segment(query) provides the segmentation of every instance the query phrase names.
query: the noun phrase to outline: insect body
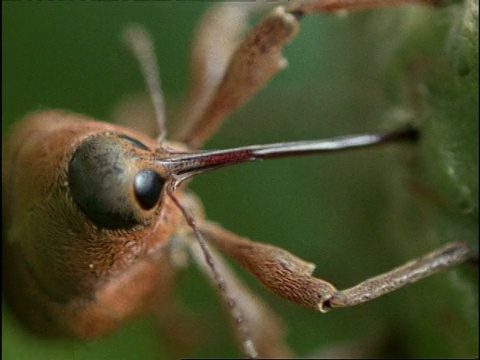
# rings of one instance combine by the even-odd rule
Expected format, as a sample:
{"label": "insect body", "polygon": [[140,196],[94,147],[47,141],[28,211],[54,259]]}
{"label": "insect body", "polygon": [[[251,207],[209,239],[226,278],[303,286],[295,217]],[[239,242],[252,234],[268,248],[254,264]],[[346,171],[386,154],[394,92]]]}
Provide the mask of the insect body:
{"label": "insect body", "polygon": [[[131,185],[144,175],[135,168],[135,152],[145,152],[147,144],[154,147],[154,142],[146,136],[115,126],[94,122],[76,115],[58,112],[47,112],[27,118],[10,140],[8,152],[4,161],[4,183],[9,186],[5,193],[9,206],[5,214],[9,225],[7,235],[12,242],[3,245],[21,247],[21,251],[4,250],[11,255],[5,258],[12,268],[19,269],[14,278],[6,277],[7,296],[15,296],[9,300],[38,331],[87,338],[97,336],[114,327],[122,320],[138,313],[147,306],[158,276],[153,262],[141,262],[132,268],[133,280],[127,287],[122,277],[131,277],[125,273],[135,258],[141,258],[165,245],[178,222],[169,200],[160,200],[162,184],[149,180],[135,188]],[[117,313],[108,320],[103,319],[96,305],[84,307],[86,303],[101,304],[104,295],[115,290],[108,286],[103,291],[97,291],[110,276],[116,278],[118,296],[110,297],[104,308]],[[155,203],[142,203],[141,186],[151,187]],[[134,303],[128,303],[129,293],[136,293]],[[28,289],[26,294],[21,294],[12,288]],[[97,318],[92,322],[89,318],[98,313]],[[150,225],[155,219],[156,231]],[[55,319],[63,319],[60,326]],[[103,139],[94,143],[98,136]],[[161,201],[162,207],[154,206]],[[132,227],[140,229],[129,232]],[[94,174],[89,179],[85,174]],[[112,176],[122,180],[116,182]]]}
{"label": "insect body", "polygon": [[139,28],[132,28],[127,37],[142,65],[156,109],[160,136],[156,139],[123,127],[101,123],[75,114],[55,111],[30,115],[12,133],[4,151],[2,187],[4,198],[4,287],[7,300],[21,321],[32,330],[43,335],[89,339],[101,336],[122,326],[132,318],[149,311],[168,291],[164,272],[172,239],[182,238],[181,245],[190,249],[198,264],[218,287],[237,326],[237,333],[243,352],[251,357],[290,354],[284,344],[282,331],[270,336],[269,330],[279,328],[277,318],[267,310],[260,310],[242,286],[236,284],[214,248],[235,260],[273,292],[299,305],[323,312],[335,307],[345,307],[359,304],[466,260],[470,250],[464,243],[453,243],[392,271],[343,291],[337,290],[332,284],[312,276],[314,266],[279,248],[243,239],[204,219],[194,197],[182,191],[189,177],[232,164],[271,158],[329,152],[401,141],[413,142],[418,134],[410,128],[386,133],[353,136],[322,141],[310,141],[246,147],[221,151],[200,152],[196,150],[230,112],[242,104],[284,65],[280,49],[298,32],[298,20],[310,11],[324,11],[307,6],[288,9],[278,8],[262,21],[237,48],[229,65],[225,62],[226,76],[209,85],[214,76],[197,64],[197,70],[213,76],[206,76],[185,126],[174,137],[182,143],[164,142],[163,105],[155,79],[156,75],[147,37]]}

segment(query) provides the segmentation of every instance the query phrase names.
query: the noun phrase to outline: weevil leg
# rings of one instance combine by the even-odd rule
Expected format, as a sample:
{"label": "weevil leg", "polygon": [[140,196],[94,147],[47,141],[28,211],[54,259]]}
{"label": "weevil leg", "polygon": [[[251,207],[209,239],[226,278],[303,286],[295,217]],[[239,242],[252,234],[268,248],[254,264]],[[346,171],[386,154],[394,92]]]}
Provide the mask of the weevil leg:
{"label": "weevil leg", "polygon": [[226,71],[232,54],[237,46],[246,27],[248,14],[252,7],[251,3],[228,4],[222,3],[214,6],[205,14],[196,28],[195,35],[190,55],[190,86],[187,100],[180,117],[177,122],[177,127],[174,131],[172,139],[182,139],[188,137],[191,130],[200,117],[211,100]]}
{"label": "weevil leg", "polygon": [[240,237],[212,223],[203,223],[200,228],[201,233],[219,250],[235,260],[244,268],[255,276],[266,288],[280,296],[305,307],[327,313],[331,308],[342,307],[348,307],[364,303],[439,272],[466,261],[471,257],[471,249],[465,243],[457,242],[448,244],[426,255],[378,276],[367,280],[351,288],[344,290],[338,290],[331,284],[312,275],[315,266],[302,260],[283,249],[273,246],[254,242]]}
{"label": "weevil leg", "polygon": [[[256,92],[268,82],[273,75],[286,66],[286,61],[282,56],[282,47],[293,38],[298,31],[299,24],[295,16],[286,12],[284,7],[277,7],[256,26],[250,32],[240,43],[231,56],[228,66],[222,61],[225,72],[218,78],[222,78],[203,110],[198,111],[195,119],[189,122],[189,126],[174,139],[187,143],[191,148],[198,148],[213,134],[227,116],[250,99]],[[218,46],[215,42],[212,46]]]}
{"label": "weevil leg", "polygon": [[178,238],[183,240],[177,243],[179,248],[187,250],[202,272],[217,289],[226,310],[230,317],[236,338],[240,348],[244,353],[251,358],[261,357],[266,358],[291,358],[293,354],[285,341],[285,326],[282,320],[265,304],[248,289],[236,276],[217,251],[209,246],[206,251],[199,241],[198,224],[205,222],[202,205],[194,194],[184,191],[181,204],[184,210],[197,220],[192,233],[192,226],[185,225],[178,228]]}
{"label": "weevil leg", "polygon": [[465,243],[457,242],[448,244],[421,257],[411,261],[390,271],[369,279],[345,290],[339,291],[333,295],[330,299],[326,299],[321,305],[321,311],[327,311],[331,308],[353,306],[367,302],[380,296],[396,290],[404,286],[412,283],[464,262],[471,257],[471,250]]}
{"label": "weevil leg", "polygon": [[[173,138],[187,144],[192,148],[199,148],[218,128],[231,113],[244,104],[278,72],[287,66],[287,62],[282,55],[282,48],[295,37],[299,30],[299,21],[303,16],[316,13],[327,13],[352,10],[363,10],[381,7],[390,7],[404,5],[439,5],[443,0],[300,0],[287,7],[279,6],[274,9],[253,28],[234,50],[232,44],[237,44],[237,40],[244,26],[248,13],[253,7],[242,8],[231,4],[222,4],[207,15],[198,30],[199,35],[195,43],[192,56],[193,64],[192,78],[193,82],[184,122]],[[218,39],[226,39],[225,43]]]}
{"label": "weevil leg", "polygon": [[[235,319],[232,318],[232,327],[236,330],[240,324],[238,322],[244,323],[248,329],[248,336],[254,344],[259,358],[293,358],[293,353],[285,342],[285,326],[282,320],[264,303],[247,288],[237,277],[222,258],[215,250],[210,248],[210,252],[215,263],[216,268],[222,275],[223,280],[228,286],[230,296],[235,303],[235,307],[240,311],[241,315],[235,314]],[[212,285],[216,286],[215,280],[210,269],[205,262],[204,257],[198,242],[192,239],[190,249],[192,256],[204,275],[208,277]],[[242,339],[235,330],[237,334],[237,342],[242,346]]]}
{"label": "weevil leg", "polygon": [[293,2],[289,9],[290,12],[300,15],[305,15],[315,13],[332,13],[346,11],[353,11],[373,9],[387,7],[392,7],[414,5],[441,6],[448,2],[448,0],[298,0]]}

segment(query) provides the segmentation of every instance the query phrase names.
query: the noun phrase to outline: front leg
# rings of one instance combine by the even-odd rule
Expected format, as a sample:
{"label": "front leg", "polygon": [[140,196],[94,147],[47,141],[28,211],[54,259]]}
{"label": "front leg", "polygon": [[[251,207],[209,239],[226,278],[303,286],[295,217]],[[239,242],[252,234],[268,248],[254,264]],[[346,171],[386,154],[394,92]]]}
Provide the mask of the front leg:
{"label": "front leg", "polygon": [[331,284],[312,275],[315,265],[308,263],[280,248],[273,246],[254,242],[237,236],[212,223],[204,223],[200,228],[203,235],[217,248],[223,253],[234,259],[244,268],[252,274],[267,288],[278,295],[299,305],[325,313],[332,308],[341,307],[348,307],[361,304],[393,291],[461,263],[469,259],[471,255],[471,249],[464,243],[458,242],[447,244],[441,248],[376,277],[367,280],[351,288],[344,290],[339,290]]}
{"label": "front leg", "polygon": [[[295,16],[287,12],[284,7],[277,7],[269,14],[240,42],[235,51],[231,48],[232,53],[229,58],[227,50],[220,54],[221,64],[220,68],[225,68],[225,72],[217,85],[216,81],[204,82],[202,93],[208,92],[208,104],[202,104],[201,112],[194,108],[195,118],[189,117],[187,123],[175,139],[187,144],[192,148],[199,148],[217,129],[224,120],[234,111],[244,104],[280,70],[288,64],[282,55],[283,46],[291,40],[297,33],[299,29],[299,23]],[[193,103],[205,103],[207,99],[199,93]],[[242,10],[237,9],[239,16],[246,16]],[[219,78],[217,73],[207,78]],[[212,92],[212,86],[218,86]],[[227,31],[227,36],[232,32]],[[215,39],[215,45],[219,41]],[[228,59],[229,63],[223,62]]]}
{"label": "front leg", "polygon": [[[254,346],[256,354],[259,358],[292,358],[294,355],[292,351],[288,346],[286,342],[286,327],[282,319],[275,313],[239,279],[217,251],[214,249],[210,249],[210,253],[217,269],[221,275],[224,282],[228,288],[230,300],[223,303],[227,305],[225,309],[229,314],[232,321],[232,327],[236,336],[240,348],[246,354],[253,353],[244,347],[248,346]],[[214,277],[204,258],[204,255],[197,241],[193,239],[190,243],[190,252],[194,260],[204,275],[209,279],[213,286],[218,286]],[[250,340],[252,344],[245,344],[245,337]],[[242,331],[246,333],[241,334]]]}
{"label": "front leg", "polygon": [[245,285],[236,275],[216,249],[206,245],[203,238],[198,230],[205,221],[201,204],[193,194],[184,193],[181,206],[189,226],[179,227],[176,238],[170,242],[170,259],[179,266],[183,266],[183,256],[174,256],[180,254],[186,255],[187,250],[201,272],[205,275],[213,286],[217,288],[217,293],[220,298],[231,321],[233,330],[238,344],[241,351],[250,358],[292,358],[294,354],[286,342],[286,326],[280,317]]}
{"label": "front leg", "polygon": [[312,14],[319,14],[373,9],[383,7],[393,7],[405,5],[436,5],[448,0],[299,0],[291,2],[289,7],[279,6],[275,8],[266,16],[239,42],[240,35],[249,14],[255,10],[255,5],[241,6],[237,4],[223,4],[213,9],[206,17],[198,29],[198,37],[195,43],[192,55],[193,61],[193,81],[182,127],[174,134],[174,139],[185,143],[191,148],[200,148],[204,143],[233,112],[247,102],[279,72],[287,66],[288,62],[283,56],[283,49],[299,32],[301,19]]}

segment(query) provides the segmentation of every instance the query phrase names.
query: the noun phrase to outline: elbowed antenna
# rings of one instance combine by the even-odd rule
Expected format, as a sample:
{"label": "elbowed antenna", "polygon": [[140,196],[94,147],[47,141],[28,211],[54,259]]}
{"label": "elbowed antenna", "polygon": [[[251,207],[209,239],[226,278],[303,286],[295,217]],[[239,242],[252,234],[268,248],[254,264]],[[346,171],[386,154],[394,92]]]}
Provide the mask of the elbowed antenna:
{"label": "elbowed antenna", "polygon": [[419,135],[416,129],[410,128],[397,131],[373,134],[352,135],[321,140],[302,141],[294,142],[278,143],[263,145],[255,145],[223,150],[204,151],[154,160],[156,161],[177,179],[177,185],[190,177],[210,171],[232,165],[266,159],[300,156],[324,153],[331,153],[344,151],[356,148],[364,148],[387,144],[392,142],[409,141],[413,141],[417,140]]}
{"label": "elbowed antenna", "polygon": [[166,120],[166,109],[161,88],[159,73],[156,59],[151,39],[147,31],[141,25],[130,25],[123,33],[123,39],[126,44],[131,50],[133,54],[139,63],[142,72],[149,92],[152,104],[154,108],[158,129],[157,148],[160,148],[167,134],[165,122]]}

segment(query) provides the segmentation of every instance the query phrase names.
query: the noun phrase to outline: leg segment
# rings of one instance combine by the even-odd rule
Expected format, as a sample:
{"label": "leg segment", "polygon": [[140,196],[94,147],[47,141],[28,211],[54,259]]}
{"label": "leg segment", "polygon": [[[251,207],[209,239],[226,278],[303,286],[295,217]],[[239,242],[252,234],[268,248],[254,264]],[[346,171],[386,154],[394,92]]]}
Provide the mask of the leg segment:
{"label": "leg segment", "polygon": [[387,7],[392,7],[408,5],[441,5],[445,1],[439,0],[298,0],[292,4],[292,5],[289,9],[290,12],[300,14],[302,15],[314,13],[333,13],[343,11],[366,10]]}
{"label": "leg segment", "polygon": [[376,277],[367,280],[351,288],[344,290],[338,290],[331,284],[321,279],[312,276],[315,266],[304,261],[284,250],[273,246],[254,242],[239,237],[212,223],[206,223],[201,225],[200,230],[209,241],[223,253],[231,257],[252,274],[266,287],[271,291],[299,305],[324,312],[336,307],[348,307],[361,304],[398,289],[404,286],[466,261],[471,255],[471,251],[467,244],[459,242],[447,244],[443,247],[424,256]]}
{"label": "leg segment", "polygon": [[189,137],[195,124],[200,118],[211,101],[216,89],[222,81],[232,55],[240,41],[247,24],[247,17],[251,4],[230,4],[215,5],[205,14],[196,28],[195,36],[190,55],[190,87],[187,101],[183,109],[179,123],[174,132],[172,139],[177,140]]}
{"label": "leg segment", "polygon": [[274,9],[249,32],[242,41],[239,41],[240,35],[245,26],[247,15],[255,9],[255,5],[243,6],[236,4],[222,4],[207,14],[198,29],[198,36],[195,42],[192,55],[193,66],[192,86],[182,126],[172,139],[186,143],[192,148],[199,148],[218,128],[227,117],[251,98],[278,72],[288,65],[282,54],[283,47],[297,35],[300,27],[300,19],[306,15],[318,13],[328,13],[352,10],[364,10],[382,7],[391,7],[405,5],[436,5],[443,0],[300,0],[287,7],[279,6]]}
{"label": "leg segment", "polygon": [[281,53],[283,46],[293,38],[298,31],[299,24],[293,15],[287,13],[283,7],[278,7],[260,22],[246,37],[240,44],[232,56],[220,83],[213,93],[210,101],[196,119],[190,121],[190,126],[174,139],[186,143],[193,148],[199,148],[216,130],[224,119],[250,99],[258,90],[266,84],[273,75],[286,66],[286,62],[283,58]]}
{"label": "leg segment", "polygon": [[176,201],[185,218],[185,226],[178,227],[178,232],[175,238],[170,241],[170,259],[181,267],[184,262],[183,257],[177,255],[189,250],[193,259],[214,286],[232,321],[233,328],[240,348],[249,358],[291,358],[293,354],[285,342],[285,326],[279,317],[273,312],[238,279],[216,250],[207,245],[202,235],[198,230],[203,221],[203,210],[199,201],[194,195],[187,192],[183,194],[181,205],[172,194],[172,198]]}
{"label": "leg segment", "polygon": [[[285,326],[279,317],[274,313],[238,279],[222,258],[214,249],[210,249],[210,253],[217,269],[229,290],[230,302],[234,302],[227,311],[231,313],[233,322],[232,326],[238,335],[238,331],[247,331],[248,337],[255,346],[258,358],[293,358],[293,353],[285,343]],[[214,286],[218,286],[217,285],[210,269],[205,261],[203,253],[196,239],[192,239],[190,243],[190,251],[193,258],[203,273],[207,276]],[[238,343],[244,347],[249,344],[242,344],[244,336],[236,336]],[[238,312],[232,311],[232,309],[238,309]],[[248,353],[245,348],[244,353]]]}

